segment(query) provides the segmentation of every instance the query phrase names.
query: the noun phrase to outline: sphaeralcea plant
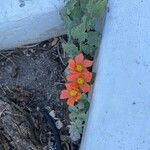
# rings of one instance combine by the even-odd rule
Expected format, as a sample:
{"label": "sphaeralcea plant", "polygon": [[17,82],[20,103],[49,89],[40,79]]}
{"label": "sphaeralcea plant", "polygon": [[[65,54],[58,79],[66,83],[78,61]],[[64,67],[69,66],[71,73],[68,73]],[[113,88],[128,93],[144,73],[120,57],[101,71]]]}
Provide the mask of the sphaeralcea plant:
{"label": "sphaeralcea plant", "polygon": [[[64,50],[68,54],[70,58],[68,64],[69,73],[66,78],[67,82],[65,85],[66,89],[62,90],[60,95],[60,99],[66,99],[70,113],[69,118],[70,116],[70,121],[69,130],[72,140],[76,141],[80,139],[85,122],[89,106],[88,94],[91,89],[91,85],[93,82],[94,73],[90,71],[93,64],[93,60],[95,53],[98,48],[101,37],[100,33],[95,30],[96,23],[103,18],[107,3],[107,0],[65,0],[65,7],[61,10],[61,15],[65,25],[68,37],[68,41],[62,45]],[[85,57],[89,56],[90,60]]]}

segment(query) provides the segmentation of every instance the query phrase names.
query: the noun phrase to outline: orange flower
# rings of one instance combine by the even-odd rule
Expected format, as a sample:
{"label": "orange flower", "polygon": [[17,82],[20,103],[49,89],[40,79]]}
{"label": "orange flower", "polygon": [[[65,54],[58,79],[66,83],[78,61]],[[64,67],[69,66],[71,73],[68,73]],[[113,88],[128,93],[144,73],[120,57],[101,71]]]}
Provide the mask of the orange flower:
{"label": "orange flower", "polygon": [[69,63],[68,67],[69,67],[71,73],[82,73],[86,71],[88,71],[87,68],[92,66],[93,65],[93,61],[92,61],[85,59],[84,58],[83,54],[81,53],[74,58],[75,59],[70,59],[68,63]]}
{"label": "orange flower", "polygon": [[76,102],[80,99],[81,95],[81,93],[78,88],[78,85],[75,83],[67,83],[66,86],[66,90],[62,90],[61,92],[60,99],[68,99],[67,102],[67,103],[69,106],[73,106],[75,103]]}
{"label": "orange flower", "polygon": [[66,77],[68,81],[76,83],[82,91],[83,92],[85,93],[90,92],[91,89],[89,84],[87,84],[91,81],[92,77],[92,73],[88,71],[87,71],[83,73],[74,73],[70,74]]}

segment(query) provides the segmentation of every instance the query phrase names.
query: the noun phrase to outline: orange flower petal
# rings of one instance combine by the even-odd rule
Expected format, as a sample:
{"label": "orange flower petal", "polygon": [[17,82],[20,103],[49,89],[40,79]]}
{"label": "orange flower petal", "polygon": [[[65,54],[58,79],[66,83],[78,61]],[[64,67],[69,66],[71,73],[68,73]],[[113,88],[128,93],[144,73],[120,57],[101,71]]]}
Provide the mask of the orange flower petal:
{"label": "orange flower petal", "polygon": [[83,54],[81,53],[75,57],[75,62],[78,64],[83,64],[84,58]]}
{"label": "orange flower petal", "polygon": [[75,72],[70,74],[66,77],[68,81],[75,81],[75,83],[77,78],[82,78],[86,81],[84,82],[90,82],[92,78],[93,74],[91,72],[87,71],[83,73],[75,73]]}
{"label": "orange flower petal", "polygon": [[76,65],[74,60],[73,59],[69,59],[68,64],[68,68],[74,70]]}
{"label": "orange flower petal", "polygon": [[78,94],[76,98],[76,102],[80,100],[79,99],[81,98],[81,93],[79,91]]}
{"label": "orange flower petal", "polygon": [[74,106],[75,103],[75,99],[74,98],[70,98],[67,100],[67,104],[70,106]]}
{"label": "orange flower petal", "polygon": [[69,96],[69,92],[66,90],[62,90],[60,95],[60,99],[67,99]]}
{"label": "orange flower petal", "polygon": [[78,73],[72,73],[68,75],[67,75],[66,79],[69,81],[74,81],[81,75]]}
{"label": "orange flower petal", "polygon": [[88,59],[84,60],[84,62],[83,63],[86,68],[91,67],[93,65],[93,61],[87,60]]}
{"label": "orange flower petal", "polygon": [[85,83],[84,85],[80,86],[81,90],[85,93],[90,92],[91,88],[89,84]]}
{"label": "orange flower petal", "polygon": [[84,78],[86,82],[90,82],[92,78],[93,74],[90,72],[85,72],[84,74]]}
{"label": "orange flower petal", "polygon": [[75,89],[73,90],[78,90],[78,84],[74,82],[70,83],[65,84],[65,85],[67,89],[68,90],[70,90],[68,91]]}

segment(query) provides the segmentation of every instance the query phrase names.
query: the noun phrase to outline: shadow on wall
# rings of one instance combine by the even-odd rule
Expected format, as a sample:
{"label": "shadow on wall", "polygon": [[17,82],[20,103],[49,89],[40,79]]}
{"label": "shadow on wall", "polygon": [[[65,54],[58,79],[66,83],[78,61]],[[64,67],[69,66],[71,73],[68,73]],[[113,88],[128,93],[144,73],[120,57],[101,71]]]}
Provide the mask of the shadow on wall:
{"label": "shadow on wall", "polygon": [[19,3],[20,8],[21,7],[24,7],[25,5],[25,1],[32,1],[30,0],[19,0],[20,5]]}

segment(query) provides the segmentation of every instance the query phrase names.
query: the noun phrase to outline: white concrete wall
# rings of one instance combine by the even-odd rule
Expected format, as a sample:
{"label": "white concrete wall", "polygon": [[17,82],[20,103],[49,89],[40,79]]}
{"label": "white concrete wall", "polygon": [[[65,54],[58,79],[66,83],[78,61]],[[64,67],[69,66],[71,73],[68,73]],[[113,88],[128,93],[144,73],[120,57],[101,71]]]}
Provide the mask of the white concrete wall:
{"label": "white concrete wall", "polygon": [[64,0],[29,0],[25,1],[25,5],[24,7],[20,7],[20,0],[1,0],[0,3],[0,50],[5,49],[17,47],[23,45],[41,41],[64,33],[63,23],[59,14],[60,9],[62,8],[64,4]]}
{"label": "white concrete wall", "polygon": [[97,63],[97,75],[88,120],[86,129],[83,138],[80,150],[150,150],[150,79],[150,1],[146,0],[109,0],[110,11],[107,15],[103,36]]}

